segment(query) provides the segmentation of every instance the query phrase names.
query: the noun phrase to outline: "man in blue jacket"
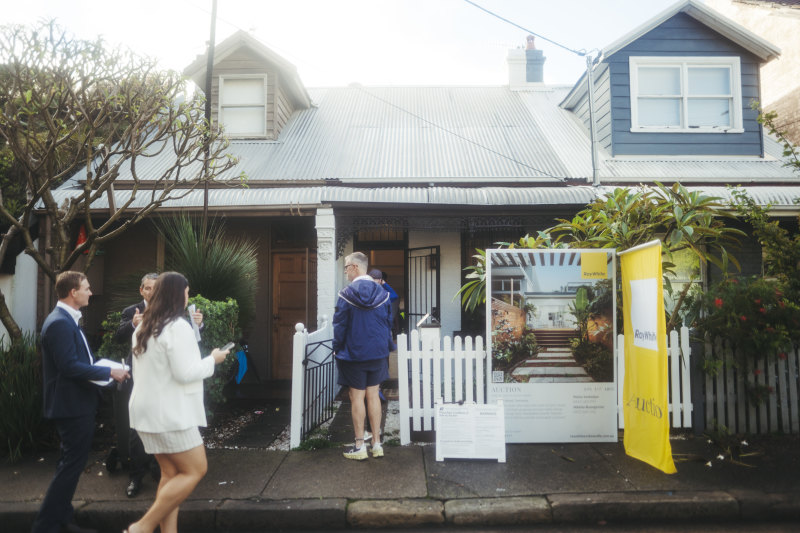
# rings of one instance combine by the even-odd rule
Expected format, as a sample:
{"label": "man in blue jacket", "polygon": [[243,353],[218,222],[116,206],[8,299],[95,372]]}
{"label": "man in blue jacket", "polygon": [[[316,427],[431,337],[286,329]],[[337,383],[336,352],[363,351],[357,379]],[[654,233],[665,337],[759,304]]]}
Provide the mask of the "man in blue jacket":
{"label": "man in blue jacket", "polygon": [[364,460],[369,458],[364,440],[365,398],[366,410],[372,431],[372,457],[383,457],[384,453],[380,440],[380,433],[382,413],[379,392],[379,384],[388,378],[388,356],[392,346],[391,329],[391,312],[388,293],[367,274],[368,260],[364,253],[356,252],[346,257],[344,270],[350,284],[340,291],[333,322],[334,332],[333,347],[339,372],[339,384],[348,387],[355,438],[354,446],[343,454],[347,459]]}
{"label": "man in blue jacket", "polygon": [[81,314],[80,309],[88,304],[92,293],[86,276],[81,272],[66,271],[57,275],[55,288],[59,301],[44,323],[41,334],[44,414],[45,418],[53,420],[61,441],[61,455],[55,473],[40,508],[32,529],[33,533],[83,532],[94,531],[78,526],[74,521],[71,502],[81,474],[87,462],[94,432],[95,416],[101,395],[100,388],[92,382],[113,379],[120,383],[130,376],[126,370],[96,366],[86,339],[79,325]]}

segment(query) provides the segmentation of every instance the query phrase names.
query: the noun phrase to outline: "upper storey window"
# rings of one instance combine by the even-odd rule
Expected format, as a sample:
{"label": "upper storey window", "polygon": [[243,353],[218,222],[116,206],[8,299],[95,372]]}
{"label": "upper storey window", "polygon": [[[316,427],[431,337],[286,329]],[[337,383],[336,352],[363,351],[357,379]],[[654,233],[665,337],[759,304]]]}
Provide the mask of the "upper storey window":
{"label": "upper storey window", "polygon": [[265,137],[267,117],[266,110],[266,78],[262,74],[254,77],[220,77],[219,84],[220,97],[219,102],[219,121],[224,127],[226,134],[231,137]]}
{"label": "upper storey window", "polygon": [[740,62],[739,57],[630,57],[631,123],[631,132],[742,132],[742,116]]}

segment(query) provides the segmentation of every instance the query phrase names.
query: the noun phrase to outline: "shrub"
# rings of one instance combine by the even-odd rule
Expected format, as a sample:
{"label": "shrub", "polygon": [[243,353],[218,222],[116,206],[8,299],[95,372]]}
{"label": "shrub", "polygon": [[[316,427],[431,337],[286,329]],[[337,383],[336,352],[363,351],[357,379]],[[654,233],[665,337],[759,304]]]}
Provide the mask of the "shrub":
{"label": "shrub", "polygon": [[[694,317],[694,325],[699,333],[726,340],[735,348],[736,364],[744,368],[752,367],[751,362],[766,357],[774,357],[792,348],[793,344],[800,342],[800,304],[785,295],[783,284],[777,281],[754,277],[744,278],[729,278],[712,286],[704,293],[698,294],[691,303]],[[705,370],[713,374],[721,365],[714,355],[706,354]]]}
{"label": "shrub", "polygon": [[[241,336],[238,318],[238,303],[230,297],[225,301],[211,301],[198,294],[190,299],[190,303],[194,304],[203,314],[204,327],[201,333],[200,350],[202,355],[206,356],[215,348],[221,347],[231,341],[237,342]],[[237,350],[236,346],[222,364],[218,365],[213,376],[205,381],[205,406],[209,419],[213,418],[215,412],[225,402],[224,387],[230,381],[235,365],[235,358],[232,354]]]}
{"label": "shrub", "polygon": [[578,363],[582,365],[591,378],[596,382],[612,382],[614,374],[613,361],[614,361],[611,350],[601,344],[578,338],[573,338],[570,342],[573,355]]}
{"label": "shrub", "polygon": [[536,357],[539,350],[538,344],[535,336],[532,330],[527,327],[523,327],[521,332],[518,337],[514,335],[513,330],[509,325],[507,320],[501,319],[492,332],[492,348],[493,368],[497,370],[507,370],[522,361]]}
{"label": "shrub", "polygon": [[204,236],[198,222],[186,216],[164,218],[159,227],[159,231],[165,239],[167,250],[166,269],[181,272],[188,279],[192,294],[201,294],[212,300],[223,301],[227,298],[233,298],[238,304],[238,317],[240,326],[246,327],[255,315],[255,296],[258,277],[257,243],[242,237],[234,237],[225,232],[224,223],[221,219],[213,220]]}
{"label": "shrub", "polygon": [[108,314],[105,320],[101,323],[102,341],[97,353],[101,357],[119,361],[126,359],[131,349],[131,343],[120,343],[114,342],[114,335],[120,323],[122,313],[119,311],[115,311]]}
{"label": "shrub", "polygon": [[0,353],[0,414],[0,450],[13,461],[18,459],[24,450],[37,447],[42,442],[52,438],[52,428],[43,417],[43,401],[41,359],[37,347],[37,340],[35,334],[25,334],[21,341],[4,347]]}

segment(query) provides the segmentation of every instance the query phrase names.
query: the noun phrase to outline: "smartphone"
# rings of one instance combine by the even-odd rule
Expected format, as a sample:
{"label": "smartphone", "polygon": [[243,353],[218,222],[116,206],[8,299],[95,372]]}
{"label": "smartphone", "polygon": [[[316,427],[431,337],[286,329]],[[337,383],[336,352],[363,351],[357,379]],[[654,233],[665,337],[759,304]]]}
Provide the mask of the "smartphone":
{"label": "smartphone", "polygon": [[235,343],[234,342],[230,342],[219,349],[222,351],[226,351],[232,349],[235,345]]}

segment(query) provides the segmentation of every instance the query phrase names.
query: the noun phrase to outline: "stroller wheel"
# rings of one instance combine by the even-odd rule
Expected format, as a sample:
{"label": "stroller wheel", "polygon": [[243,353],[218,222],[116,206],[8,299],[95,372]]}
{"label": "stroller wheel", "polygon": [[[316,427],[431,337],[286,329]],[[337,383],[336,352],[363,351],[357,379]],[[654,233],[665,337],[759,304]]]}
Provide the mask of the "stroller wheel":
{"label": "stroller wheel", "polygon": [[119,456],[117,448],[112,448],[109,453],[106,459],[105,463],[106,469],[109,473],[113,473],[117,470],[119,461]]}

